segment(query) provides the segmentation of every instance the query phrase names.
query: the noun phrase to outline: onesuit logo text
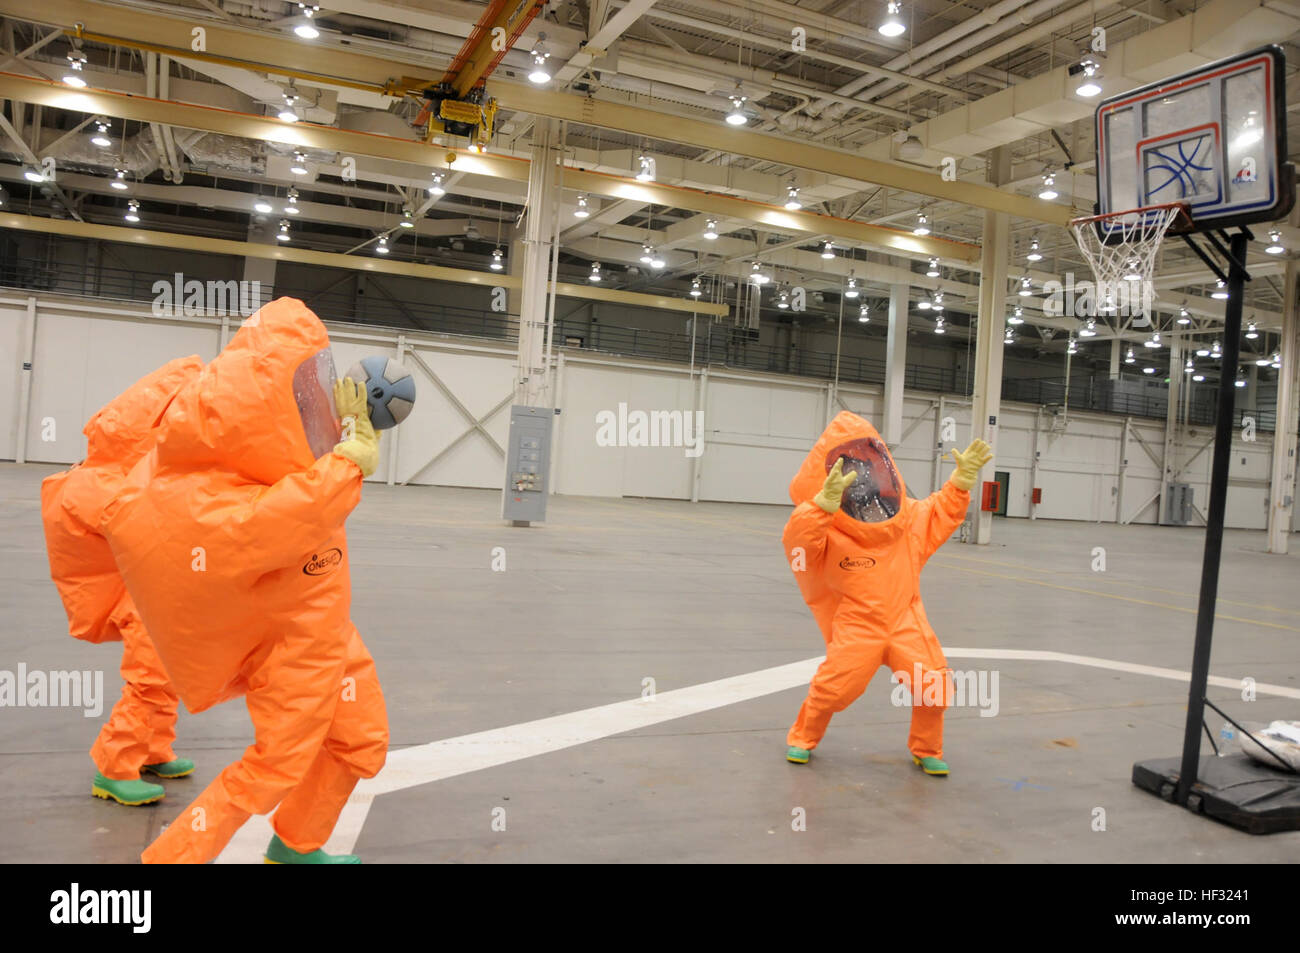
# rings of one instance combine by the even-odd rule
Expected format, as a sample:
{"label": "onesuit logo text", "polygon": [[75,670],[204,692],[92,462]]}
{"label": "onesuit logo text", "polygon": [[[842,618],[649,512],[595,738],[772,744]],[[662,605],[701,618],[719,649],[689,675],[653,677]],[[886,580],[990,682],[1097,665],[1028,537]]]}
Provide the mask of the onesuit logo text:
{"label": "onesuit logo text", "polygon": [[629,411],[626,402],[619,402],[618,411],[602,410],[596,414],[597,431],[596,436],[597,445],[603,447],[683,447],[686,457],[699,457],[703,451],[703,411],[658,410],[650,411],[637,410]]}
{"label": "onesuit logo text", "polygon": [[303,567],[304,574],[313,575],[323,575],[333,570],[339,566],[342,560],[342,551],[334,547],[321,553],[314,554]]}
{"label": "onesuit logo text", "polygon": [[876,560],[869,556],[845,556],[839,563],[840,568],[849,571],[873,568],[876,564]]}
{"label": "onesuit logo text", "polygon": [[25,663],[19,663],[16,671],[0,670],[0,708],[11,707],[84,708],[83,715],[88,718],[98,717],[103,712],[103,671],[28,671]]}
{"label": "onesuit logo text", "polygon": [[54,924],[87,925],[129,924],[134,933],[149,933],[151,926],[151,890],[82,890],[75,881],[68,890],[56,890],[51,895],[50,922]]}

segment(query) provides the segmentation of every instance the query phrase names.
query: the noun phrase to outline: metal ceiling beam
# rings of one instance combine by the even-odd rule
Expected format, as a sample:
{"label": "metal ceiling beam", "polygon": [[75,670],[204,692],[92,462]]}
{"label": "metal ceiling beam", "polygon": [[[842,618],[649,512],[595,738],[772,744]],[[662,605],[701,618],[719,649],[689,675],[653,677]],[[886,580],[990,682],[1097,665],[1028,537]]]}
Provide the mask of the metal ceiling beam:
{"label": "metal ceiling beam", "polygon": [[[652,134],[657,138],[733,153],[874,184],[1065,227],[1071,218],[1070,208],[965,182],[944,182],[936,171],[918,169],[838,150],[645,108],[542,89],[504,80],[494,80],[492,92],[503,107],[531,114],[613,129],[637,136]],[[207,54],[189,51],[191,21],[104,4],[93,0],[43,0],[39,10],[32,10],[30,0],[0,0],[0,14],[72,28],[75,23],[84,23],[84,34],[108,43],[137,48],[152,46],[172,55],[218,61],[316,82],[331,82],[342,85],[385,86],[406,61],[416,75],[429,72],[428,65],[408,61],[401,50],[376,57],[269,33],[230,27],[215,22],[207,26]]]}
{"label": "metal ceiling beam", "polygon": [[[444,167],[446,154],[455,155],[454,171],[527,182],[529,160],[431,146],[427,143],[298,122],[291,124],[269,117],[104,91],[74,90],[54,82],[0,73],[0,98],[13,98],[63,109],[203,130],[306,149],[411,162],[429,168]],[[934,256],[970,262],[978,260],[979,246],[930,236],[918,237],[908,232],[801,211],[792,212],[776,206],[659,183],[645,183],[608,174],[565,169],[564,188],[629,200],[750,221],[785,234],[825,234],[841,240],[887,249],[900,254]]]}
{"label": "metal ceiling beam", "polygon": [[[0,212],[0,228],[6,228],[136,245],[293,262],[348,270],[397,275],[490,287],[520,288],[521,280],[515,276],[288,247],[282,245],[209,238],[185,234],[110,226]],[[728,314],[728,306],[674,297],[595,288],[584,285],[560,282],[555,285],[555,293],[562,297],[614,302],[640,307],[713,315],[724,317]]]}

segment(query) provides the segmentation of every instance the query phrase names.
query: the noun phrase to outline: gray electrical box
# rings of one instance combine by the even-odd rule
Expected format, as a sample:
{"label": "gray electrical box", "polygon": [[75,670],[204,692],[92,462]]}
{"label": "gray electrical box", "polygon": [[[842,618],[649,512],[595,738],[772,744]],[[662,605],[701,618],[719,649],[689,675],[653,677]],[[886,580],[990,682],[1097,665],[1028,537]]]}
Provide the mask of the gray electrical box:
{"label": "gray electrical box", "polygon": [[547,485],[552,429],[555,410],[547,407],[512,406],[507,451],[506,483],[504,487],[502,516],[517,525],[527,525],[531,522],[545,520]]}
{"label": "gray electrical box", "polygon": [[1187,483],[1168,483],[1167,488],[1165,510],[1165,524],[1170,525],[1188,525],[1192,522],[1193,514],[1193,487]]}

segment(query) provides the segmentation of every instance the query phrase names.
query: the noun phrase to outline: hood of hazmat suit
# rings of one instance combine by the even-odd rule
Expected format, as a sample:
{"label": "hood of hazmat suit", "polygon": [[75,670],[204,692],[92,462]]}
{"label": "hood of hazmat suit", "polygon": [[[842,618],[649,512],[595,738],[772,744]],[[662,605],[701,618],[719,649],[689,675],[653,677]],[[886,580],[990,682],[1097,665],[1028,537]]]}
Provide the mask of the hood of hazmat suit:
{"label": "hood of hazmat suit", "polygon": [[125,483],[129,472],[155,445],[158,422],[182,385],[197,376],[203,365],[197,356],[175,359],[141,379],[91,417],[83,431],[89,443],[85,460],[71,469],[45,478],[41,490],[41,508],[51,574],[68,616],[70,633],[76,638],[95,643],[122,640],[121,626],[129,613],[129,599],[109,546],[97,528],[105,508]]}
{"label": "hood of hazmat suit", "polygon": [[300,301],[283,297],[267,305],[246,320],[224,350],[176,395],[162,420],[156,448],[132,473],[128,485],[106,512],[102,525],[130,592],[182,701],[195,713],[247,691],[249,675],[263,662],[273,643],[290,631],[314,633],[323,658],[354,633],[349,620],[350,589],[344,521],[360,499],[362,475],[356,464],[330,451],[341,436],[334,412],[328,335],[321,321]]}

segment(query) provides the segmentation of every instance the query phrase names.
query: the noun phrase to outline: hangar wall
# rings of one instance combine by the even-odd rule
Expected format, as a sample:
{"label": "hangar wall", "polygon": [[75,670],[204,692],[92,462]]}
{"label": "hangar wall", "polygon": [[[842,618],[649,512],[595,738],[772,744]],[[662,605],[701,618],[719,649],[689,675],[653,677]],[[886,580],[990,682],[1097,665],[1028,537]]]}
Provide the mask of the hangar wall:
{"label": "hangar wall", "polygon": [[[709,367],[705,369],[564,349],[557,350],[557,421],[551,491],[571,495],[647,497],[786,504],[788,480],[829,416],[843,407],[875,419],[881,398],[880,388]],[[17,460],[22,392],[31,378],[23,458],[29,462],[74,463],[85,454],[84,422],[95,410],[140,376],[173,357],[194,353],[209,361],[238,326],[239,318],[157,317],[141,306],[68,297],[0,295],[0,459]],[[381,468],[372,479],[388,482],[499,488],[515,358],[514,346],[395,329],[330,325],[338,371],[377,349],[397,355],[415,374],[420,398],[408,422],[383,439]],[[1034,406],[1003,402],[994,470],[1009,472],[1008,516],[1029,517],[1032,486],[1041,487],[1043,499],[1033,515],[1045,519],[1155,523],[1162,422],[1074,411],[1065,425]],[[904,437],[892,450],[914,495],[930,492],[950,471],[946,452],[970,438],[969,399],[913,392],[904,399]],[[685,447],[599,446],[596,414],[618,411],[621,402],[630,410],[704,411],[705,451],[697,457]],[[1244,441],[1234,437],[1227,526],[1264,529],[1271,440]],[[1177,458],[1202,514],[1207,506],[1212,429],[1193,426],[1180,432]],[[941,420],[953,418],[956,440],[942,441]]]}

